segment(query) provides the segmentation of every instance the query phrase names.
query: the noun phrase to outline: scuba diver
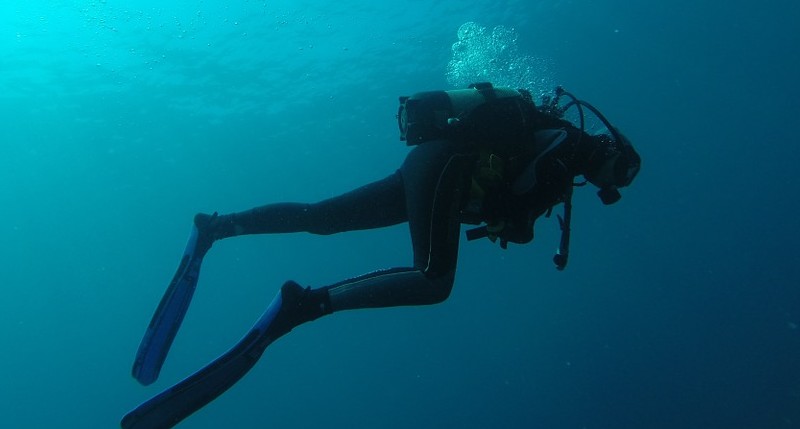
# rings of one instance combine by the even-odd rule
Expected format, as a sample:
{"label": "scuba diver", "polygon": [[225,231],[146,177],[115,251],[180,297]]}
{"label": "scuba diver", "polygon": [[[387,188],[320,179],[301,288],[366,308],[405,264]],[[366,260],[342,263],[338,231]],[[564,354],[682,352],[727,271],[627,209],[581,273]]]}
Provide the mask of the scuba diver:
{"label": "scuba diver", "polygon": [[[605,205],[620,200],[619,188],[630,185],[640,169],[640,157],[629,142],[597,109],[560,88],[537,107],[529,92],[479,83],[460,90],[424,92],[401,98],[398,119],[402,141],[413,147],[398,170],[387,177],[339,196],[315,203],[276,203],[232,214],[196,214],[188,245],[176,273],[156,311],[142,341],[133,368],[133,376],[144,386],[155,381],[185,314],[197,283],[201,262],[215,241],[240,235],[303,232],[325,235],[408,223],[413,247],[413,266],[376,271],[315,289],[288,280],[255,325],[234,347],[207,366],[131,411],[122,419],[122,428],[170,428],[223,393],[248,372],[271,343],[300,325],[332,313],[352,309],[437,304],[448,298],[454,283],[461,223],[479,225],[467,232],[467,240],[486,237],[506,248],[508,243],[526,244],[532,240],[534,221],[562,202],[565,210],[559,220],[563,236],[554,260],[558,269],[566,267],[569,245],[572,188],[589,182],[599,188],[598,194]],[[585,111],[591,111],[604,125],[607,133],[592,136],[585,129]],[[564,119],[565,112],[573,107],[578,113],[578,125]]]}

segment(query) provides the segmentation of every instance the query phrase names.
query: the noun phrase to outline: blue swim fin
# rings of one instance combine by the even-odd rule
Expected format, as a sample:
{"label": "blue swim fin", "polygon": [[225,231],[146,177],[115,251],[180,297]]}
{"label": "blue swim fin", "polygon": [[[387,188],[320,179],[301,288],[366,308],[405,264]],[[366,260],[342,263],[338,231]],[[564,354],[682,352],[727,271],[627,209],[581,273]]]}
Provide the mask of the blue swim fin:
{"label": "blue swim fin", "polygon": [[132,370],[133,377],[144,385],[149,385],[157,379],[170,347],[183,320],[194,293],[196,287],[203,258],[209,247],[199,232],[197,227],[193,226],[187,245],[178,268],[159,304],[153,316],[139,347]]}
{"label": "blue swim fin", "polygon": [[122,429],[166,429],[172,427],[225,392],[247,373],[255,364],[269,345],[292,328],[295,323],[289,323],[286,316],[292,311],[288,309],[278,317],[283,304],[282,293],[279,293],[247,334],[230,350],[202,369],[142,404],[124,416],[121,422]]}

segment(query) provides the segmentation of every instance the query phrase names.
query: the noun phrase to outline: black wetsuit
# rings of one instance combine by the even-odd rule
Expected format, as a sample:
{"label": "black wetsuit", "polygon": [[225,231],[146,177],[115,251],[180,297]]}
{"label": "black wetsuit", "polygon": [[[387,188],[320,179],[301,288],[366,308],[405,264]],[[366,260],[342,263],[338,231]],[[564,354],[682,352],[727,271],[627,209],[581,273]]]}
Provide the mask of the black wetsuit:
{"label": "black wetsuit", "polygon": [[[313,204],[289,203],[270,204],[243,212],[220,216],[214,220],[214,239],[246,234],[305,232],[325,235],[348,231],[378,228],[408,222],[413,246],[413,266],[377,271],[314,290],[308,298],[318,302],[310,306],[314,310],[302,319],[311,320],[334,311],[359,308],[433,304],[446,300],[453,286],[456,267],[461,223],[465,221],[464,210],[468,203],[481,150],[461,143],[441,140],[426,142],[413,148],[398,171],[382,180],[374,182],[342,195]],[[563,121],[552,121],[544,125],[556,126],[567,131],[569,141],[551,154],[552,162],[562,174],[554,174],[549,171],[540,172],[539,185],[523,195],[513,195],[505,189],[514,177],[507,177],[484,197],[485,203],[477,220],[489,223],[503,221],[507,228],[499,233],[501,240],[522,243],[532,240],[534,219],[559,202],[567,188],[571,189],[573,177],[582,173],[580,166],[589,150],[578,146],[581,141],[587,144],[594,139]],[[536,155],[531,136],[523,141],[490,143],[483,147],[514,161],[523,167]]]}

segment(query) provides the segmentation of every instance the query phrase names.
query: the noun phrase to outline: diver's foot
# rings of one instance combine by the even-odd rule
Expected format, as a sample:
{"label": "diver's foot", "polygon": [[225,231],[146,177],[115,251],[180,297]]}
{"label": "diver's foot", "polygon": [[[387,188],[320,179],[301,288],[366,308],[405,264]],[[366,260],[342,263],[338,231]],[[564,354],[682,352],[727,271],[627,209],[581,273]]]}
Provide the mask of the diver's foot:
{"label": "diver's foot", "polygon": [[196,253],[203,256],[211,247],[213,243],[217,238],[217,223],[218,215],[216,211],[212,215],[201,213],[196,214],[194,218],[194,224],[198,231],[198,236],[196,246]]}
{"label": "diver's foot", "polygon": [[310,287],[304,288],[294,281],[289,280],[285,282],[281,289],[281,294],[282,304],[279,311],[270,327],[270,330],[274,329],[274,334],[276,338],[289,332],[295,327],[323,316],[332,313],[329,295],[327,289],[311,289]]}

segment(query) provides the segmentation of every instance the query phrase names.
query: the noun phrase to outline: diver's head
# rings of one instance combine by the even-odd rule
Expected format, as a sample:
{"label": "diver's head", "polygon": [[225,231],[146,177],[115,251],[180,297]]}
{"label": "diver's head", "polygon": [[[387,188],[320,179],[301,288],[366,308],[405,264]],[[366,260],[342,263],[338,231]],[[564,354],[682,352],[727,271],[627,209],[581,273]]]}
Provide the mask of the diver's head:
{"label": "diver's head", "polygon": [[599,188],[598,195],[604,204],[613,204],[622,197],[617,189],[630,185],[640,169],[641,159],[627,138],[618,131],[614,130],[615,139],[605,135],[595,136],[592,143],[594,147],[587,161],[587,167],[584,175],[587,180]]}

